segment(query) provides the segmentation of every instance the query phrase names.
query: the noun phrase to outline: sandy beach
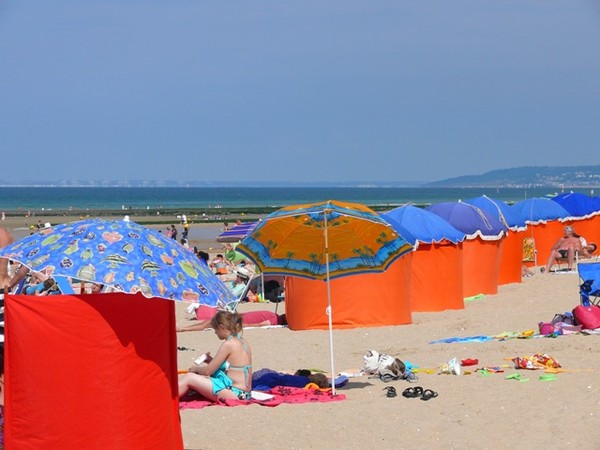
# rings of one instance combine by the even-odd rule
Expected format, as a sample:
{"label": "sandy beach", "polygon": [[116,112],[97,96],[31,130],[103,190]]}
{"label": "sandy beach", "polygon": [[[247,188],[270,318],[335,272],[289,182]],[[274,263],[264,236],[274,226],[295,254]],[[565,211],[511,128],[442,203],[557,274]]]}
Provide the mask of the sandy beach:
{"label": "sandy beach", "polygon": [[[432,374],[419,372],[418,386],[435,390],[439,396],[428,401],[400,396],[403,389],[414,385],[404,381],[385,382],[364,376],[351,379],[339,392],[347,397],[344,401],[319,404],[282,405],[272,408],[255,405],[244,407],[210,407],[199,410],[182,410],[181,417],[185,445],[187,449],[224,448],[361,448],[375,445],[384,448],[506,448],[517,446],[532,448],[598,448],[600,435],[597,425],[600,404],[598,374],[600,367],[598,336],[572,335],[550,338],[511,339],[502,341],[442,344],[429,344],[437,339],[537,330],[537,322],[551,320],[555,313],[569,311],[578,304],[578,279],[576,274],[542,276],[538,274],[518,284],[501,286],[498,294],[467,303],[464,310],[414,314],[411,325],[334,331],[336,367],[341,371],[353,371],[362,367],[362,357],[366,350],[373,349],[393,355],[420,367],[434,369]],[[329,359],[327,331],[292,331],[284,329],[247,329],[244,336],[253,344],[255,369],[266,368],[282,371],[293,371],[299,368],[327,368]],[[509,358],[535,354],[546,353],[556,358],[566,371],[558,374],[556,381],[540,381],[541,370],[519,370],[527,382],[505,378],[516,372]],[[197,352],[180,351],[178,355],[180,369],[189,365],[194,354],[216,349],[219,343],[211,331],[180,333],[179,345],[194,348]],[[504,372],[484,376],[477,372],[460,376],[438,374],[438,366],[454,357],[479,359],[479,365],[470,367],[501,366]],[[395,398],[386,398],[384,387],[394,385],[399,395]],[[178,304],[178,323],[187,323],[185,308]],[[262,308],[266,305],[244,304],[240,309]]]}
{"label": "sandy beach", "polygon": [[[364,354],[369,348],[392,355],[423,369],[432,369],[432,373],[418,372],[419,382],[395,381],[388,383],[364,376],[354,378],[337,392],[346,396],[344,401],[325,403],[285,404],[273,408],[257,405],[231,407],[215,406],[180,411],[185,449],[267,448],[279,449],[346,448],[378,447],[403,449],[424,448],[469,448],[486,449],[522,446],[529,448],[599,448],[600,432],[597,425],[600,412],[599,354],[598,337],[579,334],[559,337],[498,340],[483,342],[430,344],[433,340],[537,330],[537,322],[551,320],[555,314],[569,311],[579,303],[577,274],[543,275],[538,272],[519,284],[500,286],[498,294],[467,302],[463,310],[431,313],[414,313],[411,325],[334,331],[336,372],[356,372],[362,367]],[[329,369],[328,331],[292,331],[286,328],[247,329],[244,334],[254,349],[254,370],[265,368],[288,372],[301,368]],[[554,381],[539,381],[543,371],[519,371],[528,381],[505,378],[516,372],[510,358],[545,352],[560,361],[563,369]],[[185,370],[195,357],[206,351],[216,352],[219,342],[211,330],[178,334],[178,345],[195,351],[178,350],[178,367]],[[479,364],[465,369],[473,372],[461,376],[438,374],[438,366],[454,357],[479,359]],[[206,228],[191,243],[213,253],[221,247],[213,239],[220,230],[217,224],[191,225]],[[428,401],[401,396],[403,389],[416,385],[436,391],[438,396]],[[176,304],[178,325],[190,324],[185,304]],[[240,304],[240,310],[275,309],[275,304]],[[502,371],[485,376],[475,368],[499,366]],[[21,224],[7,220],[3,225],[19,236]],[[383,389],[393,385],[399,393],[396,398],[387,398]],[[286,307],[280,303],[278,313]]]}

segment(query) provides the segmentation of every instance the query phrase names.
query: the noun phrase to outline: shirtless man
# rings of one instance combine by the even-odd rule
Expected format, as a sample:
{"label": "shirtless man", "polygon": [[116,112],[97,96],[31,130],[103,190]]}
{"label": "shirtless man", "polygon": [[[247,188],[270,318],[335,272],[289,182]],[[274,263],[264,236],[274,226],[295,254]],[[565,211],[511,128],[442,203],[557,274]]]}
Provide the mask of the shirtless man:
{"label": "shirtless man", "polygon": [[549,273],[552,266],[557,259],[563,258],[567,258],[568,264],[568,269],[572,270],[575,257],[575,252],[582,252],[582,247],[580,239],[574,235],[574,229],[570,226],[566,226],[564,229],[564,236],[558,239],[552,248],[549,257],[546,267],[542,271],[546,273]]}

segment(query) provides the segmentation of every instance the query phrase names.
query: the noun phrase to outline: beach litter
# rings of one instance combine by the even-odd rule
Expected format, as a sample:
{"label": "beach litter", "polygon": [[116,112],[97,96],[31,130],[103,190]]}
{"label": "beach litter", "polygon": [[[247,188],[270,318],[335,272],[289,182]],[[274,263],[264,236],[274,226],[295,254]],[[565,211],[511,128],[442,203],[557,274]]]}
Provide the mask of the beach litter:
{"label": "beach litter", "polygon": [[512,380],[516,380],[520,382],[528,382],[529,380],[529,378],[525,378],[521,373],[516,372],[514,373],[506,376],[505,379]]}
{"label": "beach litter", "polygon": [[548,368],[560,368],[561,366],[557,360],[551,356],[544,353],[545,354],[535,354],[530,356],[518,357],[512,358],[516,369],[523,369],[534,370]]}
{"label": "beach litter", "polygon": [[447,363],[441,364],[439,367],[439,374],[463,375],[462,367],[457,358],[453,358]]}
{"label": "beach litter", "polygon": [[544,373],[539,376],[539,381],[554,381],[558,379],[558,377],[556,374],[550,373]]}

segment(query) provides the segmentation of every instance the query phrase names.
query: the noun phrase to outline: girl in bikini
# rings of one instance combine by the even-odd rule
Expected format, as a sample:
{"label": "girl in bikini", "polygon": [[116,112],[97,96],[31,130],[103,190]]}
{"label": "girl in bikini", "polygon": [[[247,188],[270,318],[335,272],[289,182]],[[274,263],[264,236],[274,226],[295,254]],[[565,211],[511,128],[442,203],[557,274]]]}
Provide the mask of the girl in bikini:
{"label": "girl in bikini", "polygon": [[243,329],[242,324],[242,315],[226,311],[219,311],[213,318],[211,324],[218,338],[224,341],[214,357],[207,353],[203,364],[192,366],[187,373],[179,379],[179,397],[183,396],[191,389],[196,391],[208,399],[215,401],[222,399],[232,399],[249,400],[252,386],[252,355],[251,348],[241,335]]}

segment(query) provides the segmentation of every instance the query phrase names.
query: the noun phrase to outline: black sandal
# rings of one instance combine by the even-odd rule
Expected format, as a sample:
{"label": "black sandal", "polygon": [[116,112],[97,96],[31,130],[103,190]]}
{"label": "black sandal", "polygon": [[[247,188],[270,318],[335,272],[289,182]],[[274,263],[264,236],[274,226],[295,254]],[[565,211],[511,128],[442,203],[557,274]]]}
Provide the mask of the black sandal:
{"label": "black sandal", "polygon": [[386,390],[387,390],[386,396],[389,398],[393,398],[397,396],[397,392],[395,388],[396,387],[390,386],[387,387],[383,389]]}
{"label": "black sandal", "polygon": [[438,393],[430,389],[425,389],[427,390],[423,391],[421,398],[421,400],[426,401],[427,401],[438,396]]}
{"label": "black sandal", "polygon": [[405,389],[402,394],[405,398],[412,398],[421,397],[423,393],[423,388],[419,386],[415,386],[417,387],[410,387]]}

